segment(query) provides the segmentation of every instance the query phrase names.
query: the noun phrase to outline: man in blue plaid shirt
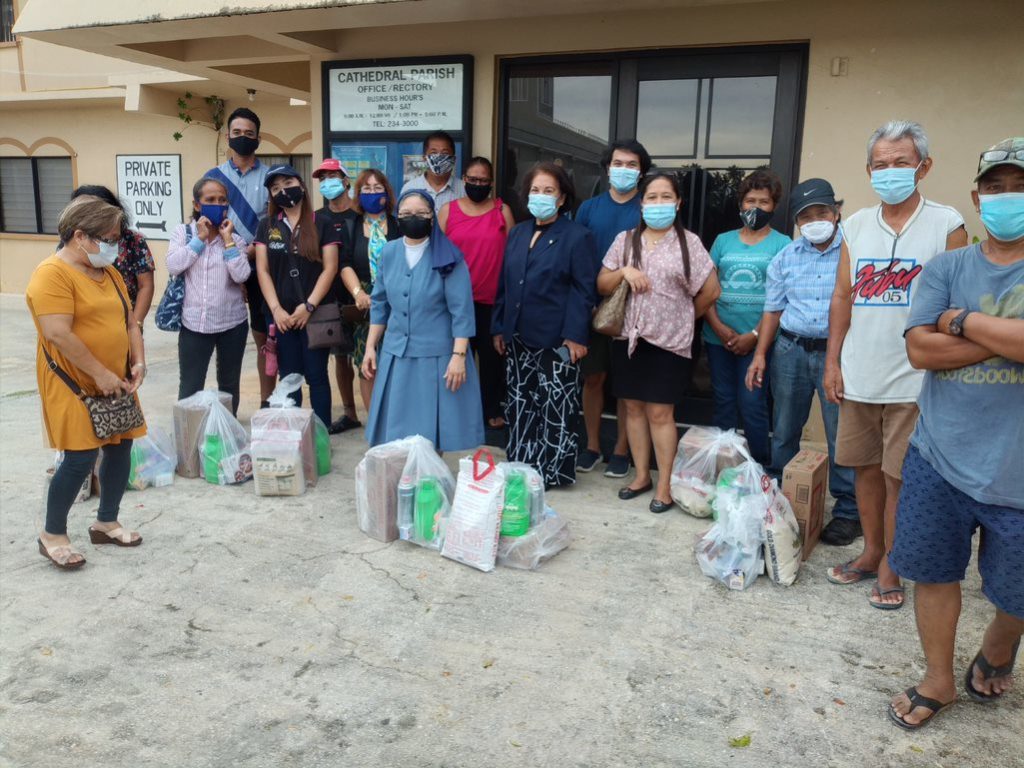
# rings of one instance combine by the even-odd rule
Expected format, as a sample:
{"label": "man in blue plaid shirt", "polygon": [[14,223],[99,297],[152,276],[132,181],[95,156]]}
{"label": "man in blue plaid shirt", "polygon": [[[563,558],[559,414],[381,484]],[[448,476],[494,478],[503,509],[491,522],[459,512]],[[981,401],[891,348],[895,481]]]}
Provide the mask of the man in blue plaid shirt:
{"label": "man in blue plaid shirt", "polygon": [[822,532],[821,541],[833,545],[848,545],[861,534],[852,469],[837,466],[834,460],[839,408],[826,400],[823,382],[829,323],[829,309],[841,252],[842,234],[839,209],[832,186],[825,179],[809,179],[795,187],[790,196],[790,209],[802,235],[779,252],[767,269],[764,313],[757,329],[758,343],[745,383],[749,389],[763,386],[769,373],[769,356],[772,349],[770,371],[771,390],[774,402],[772,450],[772,468],[777,475],[800,449],[800,440],[816,391],[820,403],[828,446],[831,493],[835,500],[831,521]]}

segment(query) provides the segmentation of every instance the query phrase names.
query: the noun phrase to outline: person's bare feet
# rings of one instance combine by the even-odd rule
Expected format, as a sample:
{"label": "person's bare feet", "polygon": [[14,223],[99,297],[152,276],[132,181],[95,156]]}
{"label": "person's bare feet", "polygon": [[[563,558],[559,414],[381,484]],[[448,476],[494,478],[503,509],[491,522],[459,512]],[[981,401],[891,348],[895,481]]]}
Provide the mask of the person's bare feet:
{"label": "person's bare feet", "polygon": [[[1012,672],[1005,675],[986,678],[976,659],[972,664],[972,674],[971,685],[980,695],[996,698],[1013,688],[1014,676]],[[1011,646],[998,646],[985,642],[982,647],[981,654],[993,669],[1008,666],[1014,658],[1015,647]]]}
{"label": "person's bare feet", "polygon": [[[912,707],[906,692],[901,692],[892,698],[890,705],[894,713],[902,719],[905,724],[915,726],[931,718],[936,713],[924,706]],[[956,686],[952,679],[939,683],[933,683],[926,679],[915,687],[920,695],[945,703],[956,701],[957,695]]]}

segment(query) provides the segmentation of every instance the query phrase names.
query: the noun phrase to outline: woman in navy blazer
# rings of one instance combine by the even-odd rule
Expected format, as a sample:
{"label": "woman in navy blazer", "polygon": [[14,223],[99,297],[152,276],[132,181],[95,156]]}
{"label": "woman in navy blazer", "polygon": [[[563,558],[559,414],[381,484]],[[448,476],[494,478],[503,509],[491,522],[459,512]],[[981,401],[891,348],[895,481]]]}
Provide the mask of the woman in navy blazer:
{"label": "woman in navy blazer", "polygon": [[[372,445],[419,434],[431,440],[438,451],[463,450],[479,446],[484,439],[479,383],[473,361],[467,354],[470,339],[475,335],[475,319],[469,271],[460,252],[433,223],[433,200],[421,191],[410,191],[399,200],[397,223],[403,238],[386,243],[381,253],[371,297],[370,326],[361,372],[369,380],[375,379],[366,432],[368,441]],[[377,348],[382,336],[383,340],[378,356]]]}
{"label": "woman in navy blazer", "polygon": [[509,428],[508,459],[530,464],[542,474],[548,487],[574,484],[578,445],[577,424],[580,412],[580,373],[578,363],[587,353],[592,310],[596,298],[597,248],[590,231],[561,215],[571,209],[576,194],[566,171],[552,163],[539,163],[525,176],[522,190],[534,219],[515,225],[509,236],[491,323],[495,349],[506,358],[507,392],[505,417]]}

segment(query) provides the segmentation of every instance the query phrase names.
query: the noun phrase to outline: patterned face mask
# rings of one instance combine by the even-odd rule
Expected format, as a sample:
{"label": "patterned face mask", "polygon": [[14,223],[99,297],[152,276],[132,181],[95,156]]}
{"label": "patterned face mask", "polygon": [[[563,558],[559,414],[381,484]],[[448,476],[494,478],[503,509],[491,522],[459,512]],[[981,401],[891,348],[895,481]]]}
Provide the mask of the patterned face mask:
{"label": "patterned face mask", "polygon": [[443,176],[449,173],[454,169],[455,163],[455,158],[453,155],[434,153],[426,156],[426,162],[429,170],[434,174],[439,176]]}

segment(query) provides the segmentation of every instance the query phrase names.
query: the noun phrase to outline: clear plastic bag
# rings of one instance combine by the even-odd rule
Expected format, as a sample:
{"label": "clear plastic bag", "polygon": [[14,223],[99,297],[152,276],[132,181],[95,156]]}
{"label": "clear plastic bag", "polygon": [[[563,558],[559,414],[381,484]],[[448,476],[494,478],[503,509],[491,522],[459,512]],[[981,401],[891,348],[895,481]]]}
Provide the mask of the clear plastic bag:
{"label": "clear plastic bag", "polygon": [[723,431],[715,428],[692,427],[680,439],[673,467],[670,486],[672,499],[685,511],[698,518],[706,518],[712,514],[712,506],[717,478],[723,470],[751,460],[745,439],[734,430]]}
{"label": "clear plastic bag", "polygon": [[241,483],[252,477],[252,460],[248,434],[242,425],[218,399],[214,397],[205,423],[204,436],[200,444],[200,467],[202,476],[210,483],[221,485]]}
{"label": "clear plastic bag", "polygon": [[[308,487],[315,486],[319,476],[316,437],[315,417],[311,409],[297,407],[291,395],[303,385],[304,379],[301,374],[294,373],[283,377],[268,400],[269,407],[261,409],[254,414],[251,421],[254,465],[258,495],[300,495]],[[294,464],[303,476],[301,483],[293,477],[291,468]],[[266,461],[257,461],[259,453]],[[261,473],[265,482],[260,484]]]}
{"label": "clear plastic bag", "polygon": [[551,508],[546,507],[541,519],[526,535],[518,537],[500,537],[497,554],[497,565],[520,569],[535,570],[543,563],[550,559],[569,546],[571,537],[567,521],[559,517]]}
{"label": "clear plastic bag", "polygon": [[[505,466],[496,464],[490,450],[478,449],[473,456],[462,458],[459,463],[459,471],[450,519],[447,523],[441,555],[486,572],[494,570],[502,518],[506,479]],[[525,473],[520,473],[521,494],[517,502],[522,523],[529,526]]]}
{"label": "clear plastic bag", "polygon": [[369,448],[355,470],[355,489],[357,522],[361,531],[372,538],[386,543],[399,539],[398,522],[398,489],[411,448],[419,438],[403,438]]}
{"label": "clear plastic bag", "polygon": [[200,448],[204,440],[206,420],[213,403],[218,401],[226,408],[231,408],[232,398],[229,393],[212,390],[203,390],[175,403],[173,410],[174,432],[177,457],[177,472],[181,477],[196,478],[201,476]]}
{"label": "clear plastic bag", "polygon": [[535,468],[530,465],[519,462],[503,462],[501,466],[507,479],[514,473],[522,473],[525,477],[529,510],[529,524],[530,528],[539,524],[545,517],[546,502],[543,477]]}
{"label": "clear plastic bag", "polygon": [[443,459],[439,456],[430,440],[418,435],[410,438],[409,453],[398,487],[398,525],[400,538],[430,549],[440,550],[443,544],[455,489],[455,480]]}
{"label": "clear plastic bag", "polygon": [[135,490],[142,490],[150,486],[160,487],[172,484],[177,462],[177,456],[174,439],[160,428],[150,424],[146,435],[133,441],[131,452],[131,464],[128,482],[128,488]]}
{"label": "clear plastic bag", "polygon": [[698,541],[696,548],[697,561],[705,575],[717,579],[731,589],[740,590],[749,586],[763,570],[763,530],[765,511],[765,497],[761,488],[762,468],[750,460],[735,468],[726,468],[720,475],[712,504],[717,523]]}

